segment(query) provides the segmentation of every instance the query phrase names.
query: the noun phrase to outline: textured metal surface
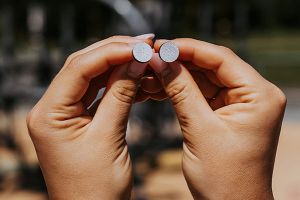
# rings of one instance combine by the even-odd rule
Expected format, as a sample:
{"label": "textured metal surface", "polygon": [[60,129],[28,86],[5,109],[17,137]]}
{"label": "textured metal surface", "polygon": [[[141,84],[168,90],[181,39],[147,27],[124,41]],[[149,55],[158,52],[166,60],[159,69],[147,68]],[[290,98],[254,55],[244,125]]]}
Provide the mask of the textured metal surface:
{"label": "textured metal surface", "polygon": [[177,60],[179,56],[179,50],[177,46],[172,42],[168,42],[164,43],[160,48],[159,53],[160,58],[164,61],[169,63],[173,62]]}
{"label": "textured metal surface", "polygon": [[143,43],[138,43],[138,45],[137,43],[133,49],[133,55],[135,59],[139,62],[144,63],[149,62],[151,59],[153,54],[153,50],[152,50],[151,46],[147,45],[149,44]]}

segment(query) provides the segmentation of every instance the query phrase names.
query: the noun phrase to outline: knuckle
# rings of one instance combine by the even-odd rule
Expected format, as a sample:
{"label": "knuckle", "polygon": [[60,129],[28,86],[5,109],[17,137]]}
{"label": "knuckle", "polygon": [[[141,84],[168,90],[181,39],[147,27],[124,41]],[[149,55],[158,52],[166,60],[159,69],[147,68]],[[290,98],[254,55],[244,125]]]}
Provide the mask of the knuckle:
{"label": "knuckle", "polygon": [[90,81],[90,77],[87,75],[86,74],[84,69],[83,68],[85,65],[84,60],[80,58],[82,57],[77,56],[77,57],[74,58],[67,67],[70,72],[74,72],[75,73],[79,76],[83,78],[88,81]]}
{"label": "knuckle", "polygon": [[219,46],[219,50],[221,54],[226,55],[233,55],[234,53],[230,48],[223,46]]}
{"label": "knuckle", "polygon": [[110,49],[116,48],[117,49],[124,46],[128,46],[128,44],[126,43],[121,42],[117,41],[116,41],[109,43],[103,46],[105,48],[112,48]]}
{"label": "knuckle", "polygon": [[112,95],[119,101],[126,104],[131,104],[133,102],[136,92],[133,86],[131,85],[123,85],[120,83],[116,83],[114,87],[113,89],[112,87]]}
{"label": "knuckle", "polygon": [[116,35],[109,37],[112,39],[116,39],[120,37],[120,35]]}
{"label": "knuckle", "polygon": [[189,95],[190,94],[190,90],[187,84],[177,83],[171,83],[169,87],[169,94],[168,94],[172,101],[174,105],[176,105],[180,103],[185,101]]}
{"label": "knuckle", "polygon": [[30,127],[32,124],[32,111],[31,111],[27,114],[26,119],[26,123],[28,128],[30,128]]}
{"label": "knuckle", "polygon": [[273,85],[272,93],[273,93],[275,103],[277,103],[275,104],[281,108],[285,108],[287,103],[287,99],[286,95],[282,92],[282,90],[277,87]]}
{"label": "knuckle", "polygon": [[78,52],[75,52],[70,55],[68,57],[65,63],[69,63],[73,61],[72,60],[78,56]]}
{"label": "knuckle", "polygon": [[76,57],[72,58],[69,63],[68,68],[78,68],[79,65],[80,67],[80,61],[81,63],[80,59],[81,60],[77,55]]}
{"label": "knuckle", "polygon": [[129,38],[129,36],[119,35],[113,35],[115,36],[111,36],[110,39],[114,40],[123,39]]}
{"label": "knuckle", "polygon": [[[126,43],[116,41],[109,43],[101,47],[103,52],[102,55],[102,57],[107,57],[108,54],[113,54],[115,53],[120,52],[121,49],[124,50],[128,51],[132,49],[128,48],[131,47]],[[110,63],[109,59],[108,58],[107,61],[109,65]]]}
{"label": "knuckle", "polygon": [[39,113],[35,107],[27,114],[26,121],[30,136],[32,136],[32,133],[33,135],[35,131],[34,131],[36,127],[40,122],[41,117],[40,112]]}
{"label": "knuckle", "polygon": [[278,87],[271,83],[269,85],[268,83],[266,87],[264,87],[264,93],[263,98],[266,99],[267,99],[268,105],[272,105],[272,110],[274,107],[274,106],[278,108],[284,109],[285,108],[287,103],[287,99],[284,93]]}

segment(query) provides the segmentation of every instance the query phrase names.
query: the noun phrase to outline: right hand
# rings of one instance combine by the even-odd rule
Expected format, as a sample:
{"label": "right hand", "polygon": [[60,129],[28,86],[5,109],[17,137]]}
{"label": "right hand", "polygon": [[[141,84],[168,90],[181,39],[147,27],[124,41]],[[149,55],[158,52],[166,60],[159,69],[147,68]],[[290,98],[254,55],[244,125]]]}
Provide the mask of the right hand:
{"label": "right hand", "polygon": [[[157,53],[152,58],[151,65],[158,77],[166,94],[172,102],[178,117],[184,137],[183,151],[183,171],[189,187],[195,199],[273,199],[271,186],[274,161],[280,130],[286,103],[286,98],[280,90],[261,76],[249,65],[227,48],[191,39],[177,39],[172,41],[180,48],[180,56],[178,62],[167,64],[161,61]],[[156,53],[164,41],[156,41],[155,47]]]}

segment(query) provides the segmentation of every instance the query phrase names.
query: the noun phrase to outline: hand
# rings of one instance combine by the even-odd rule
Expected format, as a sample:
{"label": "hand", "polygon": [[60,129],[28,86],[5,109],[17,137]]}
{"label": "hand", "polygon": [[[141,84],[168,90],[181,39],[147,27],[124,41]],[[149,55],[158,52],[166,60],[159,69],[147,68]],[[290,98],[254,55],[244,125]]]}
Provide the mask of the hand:
{"label": "hand", "polygon": [[[28,115],[27,121],[30,134],[35,146],[40,163],[47,186],[50,199],[124,199],[130,199],[132,183],[132,168],[125,137],[128,115],[138,89],[138,85],[147,64],[142,64],[132,61],[132,44],[143,41],[151,43],[152,35],[135,38],[120,36],[109,38],[92,45],[70,56],[62,69],[55,78],[42,98]],[[92,111],[87,109],[95,99],[99,89],[106,87],[105,94],[96,110]]]}
{"label": "hand", "polygon": [[[172,41],[180,48],[180,61],[169,64],[163,63],[156,53],[150,64],[158,76],[167,95],[171,99],[179,120],[184,138],[183,151],[183,172],[189,187],[195,199],[273,199],[271,186],[272,182],[272,174],[277,144],[286,103],[286,99],[283,93],[275,86],[259,75],[255,70],[227,48],[191,39],[177,39]],[[156,41],[154,47],[157,52],[164,41]]]}

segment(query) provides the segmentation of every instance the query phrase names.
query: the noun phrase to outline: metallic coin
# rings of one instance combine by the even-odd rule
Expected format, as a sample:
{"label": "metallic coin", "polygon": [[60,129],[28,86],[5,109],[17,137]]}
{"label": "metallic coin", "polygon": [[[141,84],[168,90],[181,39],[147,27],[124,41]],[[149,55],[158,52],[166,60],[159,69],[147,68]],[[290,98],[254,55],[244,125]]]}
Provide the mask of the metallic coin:
{"label": "metallic coin", "polygon": [[153,54],[153,50],[152,50],[151,46],[146,43],[139,43],[135,45],[133,49],[133,55],[136,61],[137,60],[139,62],[144,63],[149,62],[151,59]]}
{"label": "metallic coin", "polygon": [[160,48],[159,53],[160,58],[164,61],[169,63],[173,62],[177,60],[179,56],[179,50],[177,46],[172,42],[168,42],[164,43]]}

